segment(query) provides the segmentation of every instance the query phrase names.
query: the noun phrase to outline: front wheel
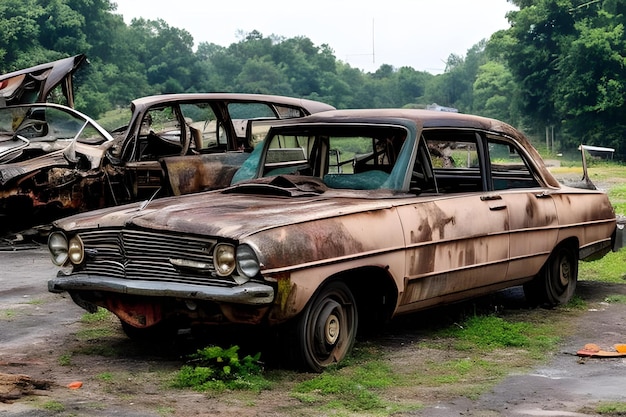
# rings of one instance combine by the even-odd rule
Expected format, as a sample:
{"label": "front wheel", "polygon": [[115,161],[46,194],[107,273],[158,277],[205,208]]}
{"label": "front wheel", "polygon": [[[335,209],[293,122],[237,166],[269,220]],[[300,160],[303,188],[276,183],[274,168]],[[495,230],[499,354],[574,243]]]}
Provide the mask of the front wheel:
{"label": "front wheel", "polygon": [[524,290],[526,297],[531,303],[544,304],[551,306],[567,303],[573,296],[576,288],[578,272],[578,257],[576,251],[570,246],[563,245],[556,248],[542,269],[539,275],[532,281],[524,285]]}
{"label": "front wheel", "polygon": [[307,306],[299,317],[295,327],[295,340],[297,349],[298,365],[303,366],[316,372],[320,372],[330,365],[340,362],[351,350],[355,340],[358,323],[358,317],[356,303],[353,295],[347,286],[341,282],[333,282],[323,288],[315,298]]}

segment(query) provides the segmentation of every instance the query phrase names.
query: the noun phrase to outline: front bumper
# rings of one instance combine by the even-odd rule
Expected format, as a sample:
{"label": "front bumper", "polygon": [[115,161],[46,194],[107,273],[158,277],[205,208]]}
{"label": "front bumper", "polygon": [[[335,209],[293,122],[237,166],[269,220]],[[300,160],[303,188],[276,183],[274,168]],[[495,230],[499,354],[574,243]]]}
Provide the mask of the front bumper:
{"label": "front bumper", "polygon": [[250,305],[266,305],[272,303],[274,299],[274,288],[268,285],[254,282],[248,282],[242,285],[231,287],[220,287],[178,283],[147,281],[149,280],[131,280],[95,275],[82,274],[55,278],[48,281],[48,290],[54,293],[78,291],[105,292],[143,296],[180,298],[182,299],[199,300]]}

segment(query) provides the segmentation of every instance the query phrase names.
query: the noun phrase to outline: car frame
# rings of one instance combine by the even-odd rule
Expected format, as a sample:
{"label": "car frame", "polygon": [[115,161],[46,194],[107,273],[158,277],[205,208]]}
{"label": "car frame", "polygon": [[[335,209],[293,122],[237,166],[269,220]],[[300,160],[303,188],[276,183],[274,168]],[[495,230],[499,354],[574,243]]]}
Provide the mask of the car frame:
{"label": "car frame", "polygon": [[50,236],[49,247],[54,263],[63,268],[48,284],[51,292],[69,292],[75,303],[91,312],[102,306],[118,316],[128,336],[143,338],[170,328],[205,325],[253,325],[279,334],[293,365],[318,372],[342,360],[352,349],[359,324],[368,327],[400,315],[522,284],[530,305],[567,303],[575,292],[579,259],[596,259],[617,247],[615,213],[605,193],[597,190],[566,187],[553,177],[534,148],[520,132],[501,121],[470,115],[409,109],[331,110],[271,127],[265,139],[233,177],[232,186],[225,189],[86,213],[55,222],[55,230]]}
{"label": "car frame", "polygon": [[159,94],[132,100],[130,107],[131,115],[128,125],[108,132],[87,116],[69,107],[48,103],[37,103],[0,107],[0,230],[14,232],[78,212],[170,195],[177,195],[228,186],[234,173],[247,157],[254,143],[247,143],[246,127],[251,119],[273,120],[307,116],[313,113],[334,109],[325,103],[297,98],[271,95],[228,93]]}

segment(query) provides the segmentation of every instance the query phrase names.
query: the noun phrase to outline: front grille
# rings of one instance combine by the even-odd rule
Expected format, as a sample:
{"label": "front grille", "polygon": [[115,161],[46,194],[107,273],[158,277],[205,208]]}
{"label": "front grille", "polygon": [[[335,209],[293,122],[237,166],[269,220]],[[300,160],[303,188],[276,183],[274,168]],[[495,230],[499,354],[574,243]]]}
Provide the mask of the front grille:
{"label": "front grille", "polygon": [[[78,233],[84,244],[86,260],[81,268],[77,268],[75,272],[100,275],[118,278],[167,282],[224,286],[232,286],[235,282],[227,277],[218,277],[214,272],[212,250],[217,242],[212,239],[145,231],[121,229],[114,230],[106,229]],[[208,265],[209,269],[201,271],[191,269],[179,270],[169,260],[174,258],[195,261]]]}

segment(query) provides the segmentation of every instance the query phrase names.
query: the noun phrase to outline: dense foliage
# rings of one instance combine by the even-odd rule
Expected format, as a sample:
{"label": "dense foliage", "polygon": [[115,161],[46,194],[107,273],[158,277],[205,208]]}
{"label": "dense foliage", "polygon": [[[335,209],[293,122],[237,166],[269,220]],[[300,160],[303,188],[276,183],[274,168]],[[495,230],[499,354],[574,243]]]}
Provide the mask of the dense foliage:
{"label": "dense foliage", "polygon": [[314,45],[307,37],[283,38],[275,35],[267,37],[256,31],[242,33],[239,41],[226,47],[203,41],[194,49],[194,40],[187,30],[171,27],[163,20],[134,19],[129,25],[125,24],[112,0],[3,0],[0,4],[0,72],[6,72],[84,52],[92,64],[76,73],[77,108],[95,117],[117,106],[126,107],[130,100],[144,95],[175,92],[220,91],[280,94],[320,100],[341,108],[390,107],[423,107],[433,103],[504,120],[528,133],[539,144],[550,143],[550,151],[572,150],[580,143],[614,147],[622,158],[626,159],[626,142],[621,138],[626,130],[625,108],[626,60],[625,3],[620,0],[508,0],[519,9],[509,13],[510,28],[496,33],[468,50],[465,56],[449,55],[444,73],[436,75],[408,67],[396,68],[386,63],[370,74],[337,59],[330,45]]}

